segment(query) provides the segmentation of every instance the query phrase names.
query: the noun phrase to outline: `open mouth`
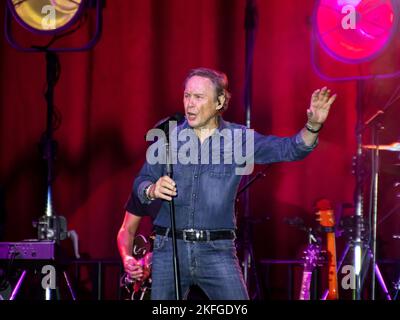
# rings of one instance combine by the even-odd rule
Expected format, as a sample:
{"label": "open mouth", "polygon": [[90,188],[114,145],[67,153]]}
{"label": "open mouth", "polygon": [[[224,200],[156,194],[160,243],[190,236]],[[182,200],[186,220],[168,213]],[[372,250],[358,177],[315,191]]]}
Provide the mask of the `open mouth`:
{"label": "open mouth", "polygon": [[186,113],[188,120],[189,120],[193,121],[193,119],[194,121],[197,115],[195,113],[187,112],[187,115]]}

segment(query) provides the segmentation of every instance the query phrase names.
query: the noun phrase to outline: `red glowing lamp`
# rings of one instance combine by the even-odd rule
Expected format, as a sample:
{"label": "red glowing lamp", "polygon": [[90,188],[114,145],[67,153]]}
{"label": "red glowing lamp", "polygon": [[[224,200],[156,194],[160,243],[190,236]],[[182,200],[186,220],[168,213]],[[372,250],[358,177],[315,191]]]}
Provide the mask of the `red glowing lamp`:
{"label": "red glowing lamp", "polygon": [[395,32],[396,28],[396,9],[394,1],[388,0],[320,0],[316,8],[314,19],[315,31],[322,48],[330,55],[336,59],[346,63],[360,63],[374,58],[384,50]]}

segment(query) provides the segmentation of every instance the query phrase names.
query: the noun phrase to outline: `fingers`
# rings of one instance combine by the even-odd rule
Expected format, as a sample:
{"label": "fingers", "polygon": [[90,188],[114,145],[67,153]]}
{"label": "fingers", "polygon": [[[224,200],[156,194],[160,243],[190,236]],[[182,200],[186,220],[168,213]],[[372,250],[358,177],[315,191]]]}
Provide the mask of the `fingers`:
{"label": "fingers", "polygon": [[156,183],[154,193],[155,197],[158,198],[166,200],[171,201],[173,197],[177,195],[176,188],[176,184],[171,178],[167,176],[162,176]]}
{"label": "fingers", "polygon": [[330,91],[326,86],[322,88],[319,93],[319,98],[318,96],[319,100],[323,103],[326,103],[328,99],[330,92]]}
{"label": "fingers", "polygon": [[143,276],[144,272],[143,271],[143,267],[141,261],[139,261],[133,258],[134,257],[129,257],[124,260],[124,269],[125,271],[131,279],[140,280]]}
{"label": "fingers", "polygon": [[329,106],[336,100],[337,94],[333,94],[335,95],[332,95],[329,99],[327,103]]}
{"label": "fingers", "polygon": [[160,178],[164,183],[172,188],[175,187],[176,184],[174,180],[173,180],[168,176],[166,175]]}
{"label": "fingers", "polygon": [[318,107],[324,109],[328,108],[335,100],[337,95],[335,94],[331,96],[331,90],[324,86],[323,88],[315,90],[312,95],[311,99],[313,107]]}
{"label": "fingers", "polygon": [[130,278],[136,280],[141,280],[144,276],[144,272],[142,267],[138,266],[131,270],[125,270],[129,277]]}
{"label": "fingers", "polygon": [[177,189],[172,189],[172,190],[166,187],[160,187],[159,191],[164,195],[168,195],[171,196],[171,197],[176,195],[176,191],[175,190]]}
{"label": "fingers", "polygon": [[327,101],[327,96],[329,96],[330,92],[330,90],[326,87],[321,88],[323,89],[318,89],[313,92],[312,96],[311,101],[315,103],[317,102],[321,102],[323,103]]}
{"label": "fingers", "polygon": [[314,91],[312,95],[312,99],[311,97],[312,102],[317,101],[319,97],[320,89],[318,89]]}

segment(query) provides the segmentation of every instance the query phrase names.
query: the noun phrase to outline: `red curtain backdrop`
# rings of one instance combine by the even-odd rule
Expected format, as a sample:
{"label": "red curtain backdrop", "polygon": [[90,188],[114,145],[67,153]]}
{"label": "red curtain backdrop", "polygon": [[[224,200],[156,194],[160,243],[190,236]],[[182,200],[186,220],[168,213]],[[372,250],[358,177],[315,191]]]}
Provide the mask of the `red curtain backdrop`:
{"label": "red curtain backdrop", "polygon": [[[54,135],[60,147],[55,164],[54,205],[57,214],[66,216],[70,228],[79,233],[81,251],[93,258],[117,257],[116,235],[122,221],[125,204],[135,175],[143,163],[146,145],[143,137],[148,129],[161,118],[182,110],[182,83],[188,69],[201,66],[219,69],[227,73],[233,97],[231,106],[225,115],[226,120],[244,123],[243,90],[244,85],[245,35],[244,26],[245,0],[152,0],[138,1],[115,0],[106,2],[102,39],[91,52],[60,54],[61,76],[55,91],[55,103],[62,117],[61,125]],[[317,76],[311,65],[311,17],[315,1],[294,1],[290,0],[264,1],[258,3],[258,26],[254,58],[252,127],[263,134],[290,135],[297,133],[306,122],[306,111],[312,91],[326,85],[339,95],[320,137],[318,148],[305,160],[293,163],[275,164],[267,171],[267,175],[251,187],[251,211],[254,218],[271,217],[254,225],[256,258],[299,258],[307,239],[305,233],[287,225],[283,219],[298,216],[315,227],[313,204],[318,198],[327,197],[334,205],[353,202],[354,180],[352,173],[352,158],[355,154],[356,82],[327,82]],[[38,151],[38,143],[45,128],[46,106],[43,95],[45,83],[45,60],[43,54],[21,53],[11,48],[1,35],[0,49],[0,185],[3,189],[5,202],[5,232],[3,242],[37,237],[30,222],[45,213],[45,164]],[[372,115],[392,93],[397,83],[394,79],[366,81],[363,96],[365,117]],[[400,136],[394,112],[390,117],[392,125],[387,125],[392,135],[382,142],[389,143]],[[388,239],[400,226],[395,214],[380,227],[389,227]],[[91,28],[87,27],[62,43],[69,44],[85,39]],[[29,44],[34,37],[14,25],[19,40]],[[4,8],[2,5],[0,27],[3,35]],[[395,196],[391,190],[385,197]],[[398,63],[393,60],[384,64]]]}

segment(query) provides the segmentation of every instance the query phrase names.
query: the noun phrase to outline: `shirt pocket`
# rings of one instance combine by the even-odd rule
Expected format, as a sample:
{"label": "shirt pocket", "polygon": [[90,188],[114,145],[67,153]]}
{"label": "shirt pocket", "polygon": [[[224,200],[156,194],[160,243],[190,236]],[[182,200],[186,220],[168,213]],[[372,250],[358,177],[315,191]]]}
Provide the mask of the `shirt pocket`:
{"label": "shirt pocket", "polygon": [[210,177],[217,178],[226,178],[231,176],[233,171],[233,165],[231,164],[217,164],[213,165],[210,165],[208,169]]}

